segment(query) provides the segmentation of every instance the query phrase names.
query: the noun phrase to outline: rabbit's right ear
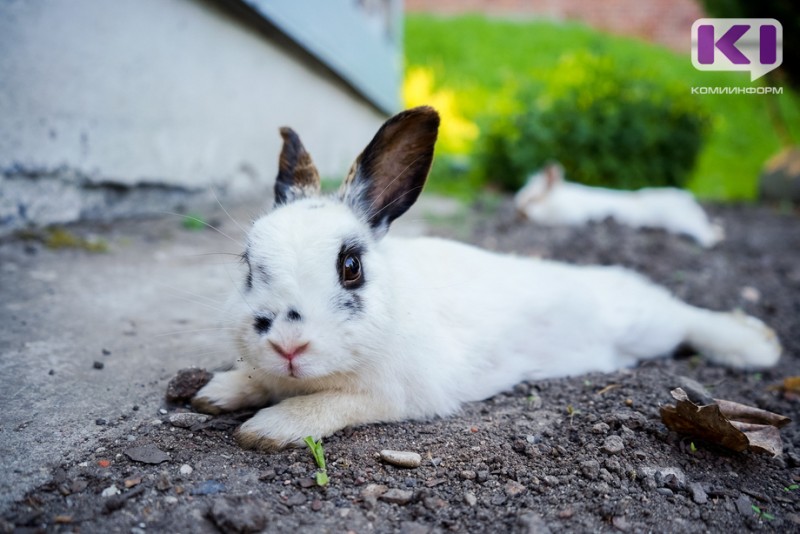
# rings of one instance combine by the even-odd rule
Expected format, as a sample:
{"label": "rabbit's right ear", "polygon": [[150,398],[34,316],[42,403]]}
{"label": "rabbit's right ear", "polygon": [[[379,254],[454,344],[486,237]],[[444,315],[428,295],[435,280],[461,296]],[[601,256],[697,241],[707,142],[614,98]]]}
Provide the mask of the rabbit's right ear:
{"label": "rabbit's right ear", "polygon": [[310,156],[302,144],[298,136],[291,128],[281,127],[280,133],[284,141],[279,161],[279,170],[274,187],[275,199],[275,205],[284,204],[300,198],[318,196],[320,192],[320,176]]}
{"label": "rabbit's right ear", "polygon": [[340,197],[353,209],[365,218],[378,238],[384,235],[392,221],[407,211],[416,200],[422,190],[432,163],[439,124],[439,115],[433,108],[424,106],[407,110],[396,115],[384,123],[372,140],[353,164],[340,190]]}

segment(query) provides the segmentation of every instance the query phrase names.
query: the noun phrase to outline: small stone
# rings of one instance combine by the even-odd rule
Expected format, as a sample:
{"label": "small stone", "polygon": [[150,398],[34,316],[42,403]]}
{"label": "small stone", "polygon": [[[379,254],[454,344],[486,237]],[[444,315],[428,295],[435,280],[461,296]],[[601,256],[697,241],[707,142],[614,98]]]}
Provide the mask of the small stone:
{"label": "small stone", "polygon": [[102,426],[107,425],[108,421],[106,419],[102,418],[98,418],[95,420],[95,424],[99,426]]}
{"label": "small stone", "polygon": [[755,513],[752,508],[752,503],[749,497],[743,494],[735,501],[735,506],[737,511],[741,514],[747,516],[751,516]]}
{"label": "small stone", "polygon": [[180,413],[175,413],[170,415],[168,419],[173,426],[181,428],[190,428],[196,425],[207,422],[210,418],[208,415],[190,412],[184,412]]}
{"label": "small stone", "polygon": [[511,497],[517,496],[527,491],[527,488],[523,485],[515,481],[511,480],[506,483],[504,487],[505,494]]}
{"label": "small stone", "polygon": [[548,475],[543,478],[543,479],[545,483],[549,486],[553,486],[553,487],[557,486],[560,482],[557,476]]}
{"label": "small stone", "polygon": [[588,460],[583,462],[582,462],[580,467],[582,474],[591,480],[597,479],[600,469],[600,465],[598,461],[594,460]]}
{"label": "small stone", "polygon": [[447,502],[439,497],[425,497],[423,500],[423,506],[429,510],[434,511],[445,508],[447,506]]}
{"label": "small stone", "polygon": [[705,504],[708,502],[708,498],[707,494],[700,483],[694,482],[689,485],[689,490],[691,494],[693,501],[697,504]]}
{"label": "small stone", "polygon": [[574,514],[575,513],[573,508],[569,507],[566,508],[561,510],[557,513],[557,516],[561,519],[567,519],[571,518]]}
{"label": "small stone", "polygon": [[421,462],[421,457],[418,453],[405,451],[383,450],[379,452],[381,459],[387,463],[398,467],[409,468],[416,468],[420,466]]}
{"label": "small stone", "polygon": [[500,506],[504,504],[507,500],[507,499],[506,495],[499,493],[494,495],[490,501],[492,505],[496,506]]}
{"label": "small stone", "polygon": [[221,493],[225,493],[227,489],[224,484],[218,481],[214,480],[208,480],[203,482],[199,485],[192,489],[190,492],[191,495],[211,495]]}
{"label": "small stone", "polygon": [[111,355],[111,351],[103,347],[101,351],[104,356],[109,356]]}
{"label": "small stone", "polygon": [[413,491],[409,490],[404,490],[393,488],[388,490],[380,496],[380,500],[390,503],[401,505],[405,505],[412,501],[413,495]]}
{"label": "small stone", "polygon": [[179,470],[179,471],[181,475],[187,476],[192,474],[193,470],[191,466],[187,464],[182,464]]}
{"label": "small stone", "polygon": [[98,370],[102,370],[104,367],[104,363],[99,361],[94,361],[93,364],[93,368]]}
{"label": "small stone", "polygon": [[288,498],[285,504],[291,507],[304,505],[307,501],[307,497],[301,492],[297,492]]}
{"label": "small stone", "polygon": [[322,501],[318,499],[314,499],[311,504],[311,510],[317,512],[321,510],[322,508]]}
{"label": "small stone", "polygon": [[169,412],[165,409],[160,407],[159,412],[161,415],[165,415]]}
{"label": "small stone", "polygon": [[361,490],[360,494],[363,499],[376,499],[382,495],[388,490],[387,486],[383,485],[373,484],[368,484],[365,488]]}
{"label": "small stone", "polygon": [[170,495],[164,498],[164,502],[171,505],[176,504],[177,504],[178,500],[178,498],[174,496]]}
{"label": "small stone", "polygon": [[298,484],[301,488],[306,489],[316,486],[316,480],[312,478],[303,478],[298,481]]}
{"label": "small stone", "polygon": [[140,447],[132,447],[124,451],[125,455],[129,457],[133,461],[149,464],[158,464],[169,460],[170,458],[168,454],[152,444],[148,444]]}
{"label": "small stone", "polygon": [[477,503],[477,498],[474,494],[474,493],[468,491],[464,493],[464,501],[467,505],[471,507],[476,505]]}
{"label": "small stone", "polygon": [[214,375],[204,369],[192,368],[180,370],[172,380],[167,384],[166,401],[173,403],[178,403],[190,400],[197,392],[211,380]]}
{"label": "small stone", "polygon": [[761,294],[759,290],[753,287],[749,286],[744,286],[740,292],[741,297],[745,300],[752,303],[758,303],[761,298]]}
{"label": "small stone", "polygon": [[656,492],[662,495],[667,496],[671,496],[675,493],[670,489],[665,487],[661,487],[656,489]]}
{"label": "small stone", "polygon": [[473,480],[475,479],[477,475],[476,475],[475,471],[469,470],[464,470],[459,473],[460,478],[461,478],[465,480]]}
{"label": "small stone", "polygon": [[105,498],[112,497],[116,495],[120,494],[120,490],[115,486],[117,485],[113,485],[101,491],[101,496]]}
{"label": "small stone", "polygon": [[591,431],[596,434],[605,434],[609,432],[610,430],[610,426],[603,422],[601,422],[596,424],[592,427]]}
{"label": "small stone", "polygon": [[241,533],[253,533],[263,531],[267,525],[267,516],[265,512],[264,503],[248,496],[218,498],[212,505],[208,512],[210,518],[222,532]]}
{"label": "small stone", "polygon": [[608,454],[617,454],[621,453],[624,449],[624,443],[621,437],[615,435],[611,435],[606,438],[601,448],[602,451]]}

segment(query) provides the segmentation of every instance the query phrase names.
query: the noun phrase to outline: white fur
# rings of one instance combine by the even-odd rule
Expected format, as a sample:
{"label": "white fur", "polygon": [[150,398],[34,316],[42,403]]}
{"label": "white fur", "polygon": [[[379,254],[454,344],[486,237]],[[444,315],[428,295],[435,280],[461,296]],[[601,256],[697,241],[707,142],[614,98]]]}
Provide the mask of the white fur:
{"label": "white fur", "polygon": [[[421,190],[431,163],[439,118],[432,108],[420,107],[400,113],[386,122],[354,164],[338,197],[319,198],[318,174],[295,133],[286,128],[276,184],[276,209],[255,222],[247,237],[246,258],[251,280],[234,298],[230,313],[236,328],[237,363],[232,371],[218,374],[197,395],[192,404],[210,412],[268,405],[241,426],[236,435],[244,446],[272,449],[326,436],[349,425],[453,414],[463,402],[487,398],[521,381],[619,369],[644,359],[665,355],[685,340],[716,362],[739,367],[772,366],[780,356],[780,346],[773,332],[756,318],[701,310],[680,302],[639,275],[617,267],[583,267],[496,254],[456,242],[431,238],[403,239],[384,236],[391,222],[409,208]],[[620,212],[632,213],[631,201],[608,200],[607,205],[627,206]]]}
{"label": "white fur", "polygon": [[[684,304],[639,275],[618,267],[583,267],[496,254],[456,242],[431,238],[402,239],[389,236],[376,241],[364,223],[347,207],[336,200],[305,199],[279,208],[256,222],[249,235],[251,260],[268,268],[269,284],[255,280],[253,289],[237,298],[236,315],[241,326],[236,340],[243,359],[233,371],[216,375],[198,396],[213,405],[229,410],[251,405],[262,406],[268,398],[282,402],[262,410],[240,428],[240,436],[263,438],[276,446],[299,443],[305,436],[322,437],[351,424],[452,414],[463,402],[487,398],[521,381],[619,369],[639,360],[664,355],[686,340],[716,361],[735,366],[773,366],[781,351],[773,332],[756,319],[706,311]],[[354,235],[369,243],[362,263],[367,281],[362,291],[364,310],[358,318],[346,315],[333,304],[341,291],[334,263],[342,238]],[[257,334],[251,326],[254,312],[281,313],[290,307],[300,310],[304,320],[297,322],[276,319],[266,337]],[[269,345],[269,340],[287,343],[309,342],[309,350],[293,360],[293,370]]]}
{"label": "white fur", "polygon": [[686,235],[705,247],[712,247],[722,239],[724,234],[721,226],[710,223],[703,209],[689,192],[674,188],[646,188],[635,191],[622,191],[584,185],[565,181],[560,166],[551,165],[531,177],[526,185],[516,194],[515,201],[516,208],[529,219],[542,224],[577,226],[611,217],[618,222],[636,228],[660,228],[672,233]]}

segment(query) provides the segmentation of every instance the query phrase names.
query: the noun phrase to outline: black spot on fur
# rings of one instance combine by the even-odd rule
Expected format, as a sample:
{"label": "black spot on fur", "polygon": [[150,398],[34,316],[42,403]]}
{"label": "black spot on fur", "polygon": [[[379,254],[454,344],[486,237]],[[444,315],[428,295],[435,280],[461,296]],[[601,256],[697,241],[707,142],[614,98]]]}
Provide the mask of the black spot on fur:
{"label": "black spot on fur", "polygon": [[269,317],[263,316],[256,316],[253,325],[255,330],[258,334],[263,335],[267,334],[270,329],[272,325],[273,319]]}
{"label": "black spot on fur", "polygon": [[299,312],[298,312],[294,309],[290,309],[287,314],[287,319],[290,321],[299,321],[303,318],[302,317]]}
{"label": "black spot on fur", "polygon": [[363,300],[359,294],[354,292],[347,295],[348,298],[342,301],[342,307],[350,311],[351,315],[357,315],[363,312],[364,307]]}

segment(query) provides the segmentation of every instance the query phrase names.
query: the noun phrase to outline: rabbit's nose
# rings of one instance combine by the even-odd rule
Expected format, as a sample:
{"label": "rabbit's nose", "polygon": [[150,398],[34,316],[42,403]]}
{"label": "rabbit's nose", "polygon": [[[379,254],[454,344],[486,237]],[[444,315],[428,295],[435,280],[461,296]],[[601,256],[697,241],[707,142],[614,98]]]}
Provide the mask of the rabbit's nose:
{"label": "rabbit's nose", "polygon": [[270,346],[282,357],[289,361],[306,351],[309,345],[309,342],[301,343],[280,344],[269,340]]}

